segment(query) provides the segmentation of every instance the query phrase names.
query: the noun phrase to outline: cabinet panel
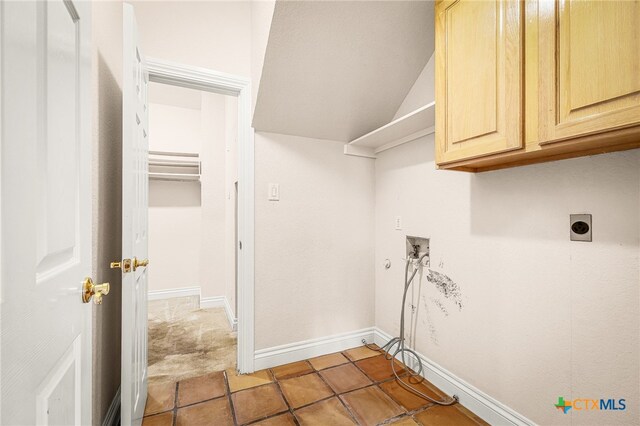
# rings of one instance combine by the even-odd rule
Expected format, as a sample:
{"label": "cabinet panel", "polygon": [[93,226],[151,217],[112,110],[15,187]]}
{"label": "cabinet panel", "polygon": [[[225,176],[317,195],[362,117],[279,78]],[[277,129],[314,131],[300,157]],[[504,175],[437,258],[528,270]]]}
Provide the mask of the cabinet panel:
{"label": "cabinet panel", "polygon": [[540,9],[540,107],[540,135],[542,143],[548,143],[573,137],[625,127],[640,123],[640,1],[616,1],[560,0],[556,2],[540,2]]}
{"label": "cabinet panel", "polygon": [[[447,105],[446,116],[448,141],[454,144],[466,141],[475,137],[497,132],[497,85],[496,66],[498,62],[497,35],[496,31],[486,31],[483,27],[495,28],[497,20],[497,7],[487,7],[481,2],[459,2],[446,10],[446,19],[447,51],[445,66],[445,78],[447,82]],[[469,64],[473,64],[473,72],[469,72],[469,68],[460,66],[465,61]]]}
{"label": "cabinet panel", "polygon": [[522,128],[522,6],[520,1],[489,1],[456,0],[439,2],[436,6],[436,152],[438,165],[521,148],[523,143]]}

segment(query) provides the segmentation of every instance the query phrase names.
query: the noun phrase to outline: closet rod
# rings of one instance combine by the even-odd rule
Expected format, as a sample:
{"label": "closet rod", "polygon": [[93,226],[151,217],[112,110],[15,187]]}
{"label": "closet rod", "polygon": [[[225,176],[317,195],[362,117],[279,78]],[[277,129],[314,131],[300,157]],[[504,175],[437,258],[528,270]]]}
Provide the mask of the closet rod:
{"label": "closet rod", "polygon": [[185,153],[177,152],[157,151],[149,151],[149,155],[171,156],[188,157],[199,157],[199,153]]}
{"label": "closet rod", "polygon": [[184,174],[162,173],[149,173],[148,175],[149,179],[153,180],[178,181],[190,181],[197,182],[201,179],[199,175],[191,174]]}
{"label": "closet rod", "polygon": [[149,160],[149,166],[176,167],[200,167],[200,162],[196,161],[190,161],[168,160]]}

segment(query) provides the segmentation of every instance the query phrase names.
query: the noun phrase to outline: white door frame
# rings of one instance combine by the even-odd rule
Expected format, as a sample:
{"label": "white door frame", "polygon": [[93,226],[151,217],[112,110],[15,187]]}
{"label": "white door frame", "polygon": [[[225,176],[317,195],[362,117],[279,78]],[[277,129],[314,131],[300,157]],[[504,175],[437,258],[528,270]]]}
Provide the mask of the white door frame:
{"label": "white door frame", "polygon": [[239,247],[237,247],[238,275],[237,287],[238,321],[237,368],[241,374],[254,372],[254,198],[254,147],[253,130],[251,126],[251,83],[249,79],[208,69],[169,62],[151,58],[145,58],[150,81],[238,97],[238,175],[239,195],[238,204],[239,212],[238,217]]}

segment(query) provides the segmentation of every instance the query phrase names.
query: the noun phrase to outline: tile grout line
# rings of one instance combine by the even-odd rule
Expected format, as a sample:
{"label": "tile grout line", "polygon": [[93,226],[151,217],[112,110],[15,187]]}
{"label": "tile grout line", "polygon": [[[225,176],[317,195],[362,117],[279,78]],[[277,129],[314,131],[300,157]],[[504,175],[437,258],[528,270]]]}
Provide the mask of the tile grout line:
{"label": "tile grout line", "polygon": [[233,394],[249,390],[251,390],[275,384],[277,389],[286,405],[288,410],[281,411],[264,417],[262,417],[240,425],[236,422],[236,426],[248,425],[252,425],[287,413],[288,412],[292,413],[288,403],[281,390],[279,387],[277,380],[270,368],[265,369],[271,376],[272,381],[267,383],[256,386],[250,387],[236,391],[232,393],[229,393],[229,398]]}
{"label": "tile grout line", "polygon": [[[357,418],[350,408],[340,396],[339,394],[337,398],[341,405],[345,408],[345,409],[351,418],[352,418],[356,425],[359,425],[359,422]],[[350,361],[349,362],[357,368],[353,362],[343,353],[340,353],[346,358]],[[365,377],[369,378],[367,377],[365,373]]]}
{"label": "tile grout line", "polygon": [[176,426],[177,422],[177,411],[178,399],[179,385],[179,381],[177,381],[175,385],[174,406],[172,412],[173,419],[172,420],[172,426]]}
{"label": "tile grout line", "polygon": [[[297,425],[300,425],[300,421],[299,421],[295,412],[296,411],[314,404],[320,402],[324,401],[337,396],[331,387],[328,388],[333,392],[333,395],[310,403],[299,407],[293,408],[289,402],[284,394],[280,385],[280,380],[273,372],[273,368],[269,369],[272,373],[275,381],[280,392],[285,402],[289,408],[289,412]],[[319,371],[307,359],[303,361],[305,362],[311,367],[312,371],[302,374],[295,376],[284,378],[281,380],[286,380],[304,376],[312,374],[316,374],[320,377]]]}
{"label": "tile grout line", "polygon": [[231,396],[232,395],[235,394],[249,390],[265,387],[274,383],[275,381],[276,380],[272,380],[272,381],[258,385],[241,389],[234,391],[230,391]]}
{"label": "tile grout line", "polygon": [[202,403],[209,402],[225,398],[228,395],[225,390],[225,394],[223,395],[212,398],[204,399],[200,401],[187,404],[184,405],[179,407],[175,407],[177,411],[178,410],[185,408],[191,407]]}
{"label": "tile grout line", "polygon": [[[391,395],[384,391],[384,389],[380,388],[382,391],[402,408],[405,409],[407,417],[414,418],[412,417],[438,405],[438,404],[427,400],[426,404],[417,408],[413,410],[409,410],[405,408]],[[409,383],[412,376],[411,373],[414,371],[405,364],[392,358],[386,358],[386,353],[380,347],[376,350],[385,356],[385,358],[389,360],[394,359],[394,361],[402,365],[405,370],[404,374],[399,374],[400,378],[406,378]],[[437,394],[443,392],[425,378],[427,377],[417,376],[421,378],[420,379],[419,384],[425,382],[425,381],[433,386],[435,390],[425,384],[424,386],[428,388]],[[397,380],[394,375],[392,377],[380,381],[375,384],[377,385],[385,384]],[[417,419],[413,419],[417,423],[421,424]],[[415,395],[424,400],[425,398]],[[366,343],[364,347],[368,347]],[[360,368],[359,367],[356,363],[356,367]],[[368,359],[367,357],[362,359]]]}
{"label": "tile grout line", "polygon": [[[318,371],[318,373],[325,382],[329,385],[336,395],[337,396],[349,392],[364,388],[372,384],[373,382],[366,374],[362,373],[367,380],[369,380],[369,383],[362,386],[357,387],[343,392],[339,392],[332,387],[327,381],[325,377],[322,375],[320,371]],[[321,370],[322,371],[327,371],[332,369],[336,369],[344,366],[348,364],[349,363],[344,363],[346,364],[343,364]]]}
{"label": "tile grout line", "polygon": [[[374,358],[381,355],[386,355],[379,347],[377,350],[368,348],[381,354],[379,355],[375,355],[357,360],[353,360],[345,354],[343,354],[356,368],[372,381],[372,384],[343,393],[342,395],[370,387],[375,387],[378,389],[388,398],[404,411],[402,414],[386,419],[378,425],[384,425],[388,424],[392,421],[398,420],[404,418],[413,418],[410,410],[408,410],[380,387],[379,385],[396,380],[395,376],[390,377],[382,380],[377,380],[369,376],[357,363],[364,360]],[[400,362],[406,372],[399,376],[404,377],[408,372],[408,367]],[[351,411],[343,399],[339,398],[343,404],[349,411],[351,414]],[[432,404],[430,404],[425,407],[421,407],[415,410],[417,410],[429,408]],[[357,418],[355,423],[358,423]]]}
{"label": "tile grout line", "polygon": [[232,419],[234,426],[238,426],[238,425],[235,413],[235,409],[231,395],[230,385],[228,380],[227,371],[223,371],[223,378],[225,386],[225,392],[230,408]]}
{"label": "tile grout line", "polygon": [[299,423],[292,407],[288,400],[284,394],[280,385],[280,381],[274,373],[272,368],[269,369],[269,371],[272,375],[275,384],[278,391],[280,395],[283,399],[288,409],[288,411],[291,415],[294,420],[294,423],[299,425]]}
{"label": "tile grout line", "polygon": [[[399,416],[393,417],[379,424],[384,425],[388,424],[390,420],[394,420],[405,417],[407,418],[411,418],[418,424],[422,425],[423,424],[413,417],[438,405],[426,399],[427,403],[413,410],[409,410],[405,407],[391,395],[389,394],[382,388],[379,385],[398,380],[393,375],[392,377],[376,382],[375,385],[387,396],[403,409],[406,410],[404,414]],[[398,362],[405,369],[405,373],[399,374],[400,378],[406,378],[409,382],[411,375],[411,369],[406,365],[394,359],[394,362]],[[419,383],[425,382],[430,383],[426,378],[422,377]],[[354,363],[365,375],[366,373],[355,362]],[[378,351],[382,354],[386,353],[379,349]],[[375,358],[374,357],[362,358],[364,359]],[[423,400],[425,400],[424,398],[417,396]],[[388,358],[389,362],[392,359]],[[441,392],[437,387],[435,388]]]}
{"label": "tile grout line", "polygon": [[[345,365],[349,363],[349,358],[345,356],[347,362],[322,369],[317,369],[307,360],[302,360],[307,363],[312,369],[312,371],[294,376],[281,379],[277,378],[272,368],[268,369],[272,374],[275,382],[289,408],[289,411],[292,415],[296,423],[299,424],[298,418],[295,412],[315,404],[334,398],[338,399],[342,403],[341,399],[339,398],[340,394],[331,387],[320,373],[322,371],[327,370]],[[332,393],[332,395],[295,408],[291,407],[280,386],[280,380],[286,380],[306,376],[307,375],[316,374],[325,384]],[[267,418],[271,418],[283,413],[280,413]]]}
{"label": "tile grout line", "polygon": [[319,378],[325,385],[325,386],[334,394],[329,397],[323,399],[327,399],[338,395],[338,391],[334,390],[320,373],[316,371],[312,374],[316,374]]}
{"label": "tile grout line", "polygon": [[347,359],[347,363],[340,364],[320,370],[316,370],[318,374],[326,384],[326,382],[320,373],[321,371],[330,369],[340,367],[347,364],[351,364],[367,378],[372,382],[362,387],[350,390],[342,393],[338,393],[334,391],[335,396],[345,409],[352,419],[355,421],[356,425],[361,425],[357,418],[353,412],[341,396],[359,390],[364,389],[368,387],[375,386],[377,387],[377,383],[364,371],[355,363],[364,359],[373,358],[379,355],[374,355],[370,357],[366,357],[358,360],[353,360],[350,356],[346,354],[346,350],[341,352],[338,352],[342,355]]}

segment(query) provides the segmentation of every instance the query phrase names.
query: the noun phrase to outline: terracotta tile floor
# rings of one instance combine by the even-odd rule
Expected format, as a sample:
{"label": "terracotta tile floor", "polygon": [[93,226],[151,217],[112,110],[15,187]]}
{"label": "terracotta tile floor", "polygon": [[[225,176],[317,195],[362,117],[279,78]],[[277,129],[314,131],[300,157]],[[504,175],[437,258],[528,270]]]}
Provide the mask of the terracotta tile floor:
{"label": "terracotta tile floor", "polygon": [[[201,425],[304,426],[377,425],[381,424],[429,426],[434,425],[487,425],[481,419],[459,404],[446,407],[435,405],[402,388],[392,376],[390,365],[379,352],[362,347],[256,372],[250,375],[238,375],[231,369],[173,383],[150,384],[143,426],[197,426]],[[442,398],[445,394],[427,381],[416,386],[422,391],[435,398]],[[405,371],[404,366],[397,362],[396,371]]]}

